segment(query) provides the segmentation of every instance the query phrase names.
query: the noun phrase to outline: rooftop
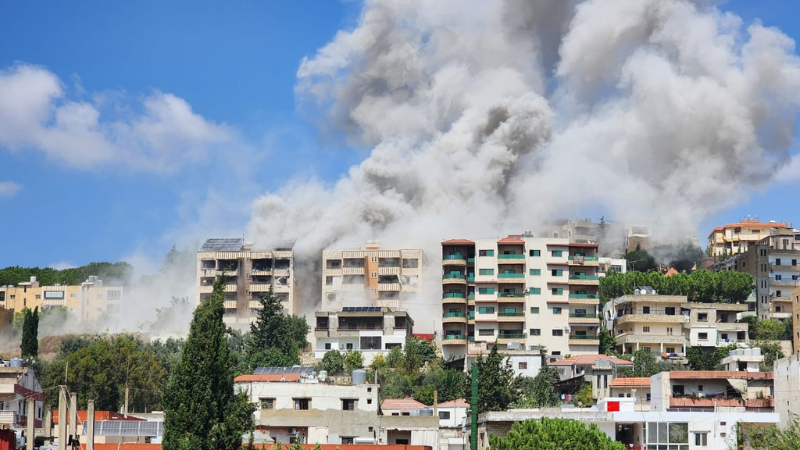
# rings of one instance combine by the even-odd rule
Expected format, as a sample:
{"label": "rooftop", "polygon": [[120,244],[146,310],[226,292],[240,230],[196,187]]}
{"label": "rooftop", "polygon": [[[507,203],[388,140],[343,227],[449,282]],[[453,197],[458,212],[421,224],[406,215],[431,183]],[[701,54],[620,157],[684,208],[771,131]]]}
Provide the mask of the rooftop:
{"label": "rooftop", "polygon": [[743,220],[740,222],[727,224],[723,226],[719,226],[714,228],[709,234],[709,239],[716,231],[722,231],[727,228],[745,227],[752,228],[787,228],[787,223],[769,222],[761,222],[757,220]]}
{"label": "rooftop", "polygon": [[470,405],[463,399],[457,399],[437,404],[438,408],[468,408]]}
{"label": "rooftop", "polygon": [[401,412],[405,412],[416,411],[423,408],[425,408],[428,406],[424,404],[411,398],[400,398],[396,399],[385,399],[381,404],[381,410],[400,410]]}
{"label": "rooftop", "polygon": [[[140,422],[146,420],[141,418],[130,415],[127,418],[122,414],[110,411],[95,411],[95,421],[135,421]],[[87,420],[87,410],[83,410],[77,412],[78,418],[78,422],[81,423]],[[54,424],[58,424],[58,415],[54,413],[52,419]]]}
{"label": "rooftop", "polygon": [[759,380],[773,380],[773,372],[755,372],[733,371],[671,371],[669,374],[671,380],[717,379],[736,379]]}
{"label": "rooftop", "polygon": [[240,238],[213,238],[211,239],[207,239],[205,243],[201,247],[200,251],[207,252],[236,252],[240,251],[244,244],[244,239]]}
{"label": "rooftop", "polygon": [[447,240],[440,243],[444,246],[445,245],[474,245],[474,241],[463,239],[450,239],[452,240]]}
{"label": "rooftop", "polygon": [[298,382],[302,376],[298,373],[294,374],[247,374],[238,376],[234,379],[234,383],[261,382]]}
{"label": "rooftop", "polygon": [[621,378],[617,377],[610,383],[610,387],[651,387],[651,379],[648,377],[635,377]]}
{"label": "rooftop", "polygon": [[586,365],[594,365],[599,361],[609,361],[618,365],[633,366],[633,362],[622,359],[600,354],[594,355],[580,355],[549,363],[549,365],[556,366]]}
{"label": "rooftop", "polygon": [[510,235],[507,237],[503,238],[498,241],[498,244],[523,244],[526,242],[521,238],[524,236],[520,235]]}

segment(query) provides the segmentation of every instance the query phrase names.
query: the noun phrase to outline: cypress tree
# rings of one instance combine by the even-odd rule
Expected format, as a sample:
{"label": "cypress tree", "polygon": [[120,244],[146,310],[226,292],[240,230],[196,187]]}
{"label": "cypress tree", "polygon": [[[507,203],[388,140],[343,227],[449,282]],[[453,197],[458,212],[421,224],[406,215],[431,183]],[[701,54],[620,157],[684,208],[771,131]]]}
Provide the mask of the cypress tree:
{"label": "cypress tree", "polygon": [[223,278],[216,279],[212,295],[195,310],[188,337],[183,348],[180,361],[172,373],[164,398],[165,423],[162,447],[166,450],[237,450],[242,448],[242,436],[253,429],[252,413],[256,410],[244,393],[234,394],[233,379],[233,361],[228,345],[226,328],[223,321],[224,307]]}
{"label": "cypress tree", "polygon": [[21,346],[20,344],[22,358],[36,358],[38,355],[38,308],[37,306],[33,312],[26,308],[23,311],[23,320]]}

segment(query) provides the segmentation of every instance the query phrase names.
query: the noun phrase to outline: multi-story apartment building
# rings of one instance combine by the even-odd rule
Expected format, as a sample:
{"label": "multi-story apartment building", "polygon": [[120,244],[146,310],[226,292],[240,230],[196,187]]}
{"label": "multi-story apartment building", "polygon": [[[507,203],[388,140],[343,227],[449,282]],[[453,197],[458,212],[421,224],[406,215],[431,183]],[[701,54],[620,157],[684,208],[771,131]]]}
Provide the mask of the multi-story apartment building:
{"label": "multi-story apartment building", "polygon": [[254,320],[260,305],[258,301],[261,295],[272,288],[274,295],[282,302],[284,314],[294,314],[295,283],[294,268],[293,242],[289,242],[270,250],[256,250],[242,239],[208,239],[197,253],[197,295],[196,300],[198,304],[207,298],[212,292],[214,283],[217,277],[224,277],[225,307],[224,321],[231,326],[246,327]]}
{"label": "multi-story apartment building", "polygon": [[[44,396],[41,385],[32,368],[23,366],[21,359],[13,359],[6,364],[0,365],[0,427],[16,430],[24,430],[27,425],[28,415],[33,415],[35,428],[41,428],[44,411]],[[31,397],[35,399],[33,411],[29,409],[28,401]]]}
{"label": "multi-story apartment building", "polygon": [[685,315],[688,311],[688,340],[689,346],[721,347],[731,344],[748,344],[748,322],[737,322],[737,314],[748,311],[748,305],[743,303],[709,303],[687,302],[682,304],[682,310]]}
{"label": "multi-story apartment building", "polygon": [[568,239],[536,238],[527,233],[523,235],[513,235],[502,239],[450,240],[442,242],[443,259],[442,294],[443,351],[446,358],[461,358],[477,354],[495,342],[503,352],[539,350],[543,346],[553,355],[596,354],[599,342],[597,251],[596,243],[571,243]]}
{"label": "multi-story apartment building", "polygon": [[748,218],[744,219],[737,223],[732,223],[714,228],[708,237],[708,247],[712,256],[716,257],[741,253],[746,252],[750,245],[754,244],[766,237],[770,236],[774,230],[791,228],[791,224],[783,223],[779,223],[774,221],[766,222]]}
{"label": "multi-story apartment building", "polygon": [[800,354],[800,285],[792,290],[791,298],[793,299],[792,309],[793,313],[793,332],[792,336],[793,344],[793,348],[796,353]]}
{"label": "multi-story apartment building", "polygon": [[29,281],[20,283],[16,286],[0,286],[0,306],[11,311],[20,311],[25,308],[32,310],[37,307],[41,309],[60,307],[66,308],[80,321],[89,321],[107,317],[112,319],[123,317],[124,297],[124,286],[105,285],[97,276],[89,276],[87,280],[79,285],[63,285],[41,286],[34,276]]}
{"label": "multi-story apartment building", "polygon": [[382,306],[394,308],[404,308],[402,300],[420,295],[421,280],[425,264],[425,255],[420,249],[395,250],[381,249],[378,242],[367,242],[365,249],[347,250],[323,250],[322,297],[322,311],[337,311],[346,306],[361,305]]}
{"label": "multi-story apartment building", "polygon": [[365,366],[369,366],[377,355],[387,355],[394,346],[404,349],[407,338],[411,337],[413,333],[413,321],[405,311],[393,311],[389,308],[383,307],[345,307],[339,312],[316,312],[316,325],[314,329],[315,342],[315,358],[322,359],[327,351],[334,350],[345,352],[349,350],[361,352]]}

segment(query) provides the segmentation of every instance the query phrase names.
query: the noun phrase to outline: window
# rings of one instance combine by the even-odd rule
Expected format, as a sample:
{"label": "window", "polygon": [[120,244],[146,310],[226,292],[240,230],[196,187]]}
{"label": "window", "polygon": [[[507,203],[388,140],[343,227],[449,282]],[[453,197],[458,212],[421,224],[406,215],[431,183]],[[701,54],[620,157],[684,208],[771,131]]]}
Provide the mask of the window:
{"label": "window", "polygon": [[642,309],[642,313],[645,314],[650,314],[650,306],[643,306]]}
{"label": "window", "polygon": [[539,307],[531,307],[530,309],[530,313],[533,314],[539,314]]}
{"label": "window", "polygon": [[530,269],[530,275],[533,276],[540,276],[541,274],[541,269]]}
{"label": "window", "polygon": [[377,278],[377,272],[371,272],[371,278]]}
{"label": "window", "polygon": [[311,400],[307,398],[295,398],[294,400],[295,410],[309,410],[310,408]]}
{"label": "window", "polygon": [[534,287],[530,287],[532,288],[529,288],[529,293],[533,295],[540,295],[541,293],[541,288]]}
{"label": "window", "polygon": [[342,399],[342,410],[345,411],[352,411],[356,410],[357,400],[353,399]]}
{"label": "window", "polygon": [[642,328],[642,332],[645,333],[649,333],[650,331],[650,327],[648,326],[643,326]]}
{"label": "window", "polygon": [[530,250],[529,253],[530,256],[533,257],[540,257],[541,255],[541,251],[539,250]]}
{"label": "window", "polygon": [[518,365],[518,369],[521,370],[527,370],[527,362],[519,362]]}
{"label": "window", "polygon": [[346,345],[346,349],[349,350],[353,350],[353,343],[347,343]]}
{"label": "window", "polygon": [[698,390],[699,392],[703,392],[703,385],[698,385]]}
{"label": "window", "polygon": [[552,288],[551,291],[552,295],[562,295],[563,291],[563,289],[561,288]]}
{"label": "window", "polygon": [[562,251],[560,250],[552,250],[551,252],[551,256],[554,257],[562,257]]}
{"label": "window", "polygon": [[331,343],[325,343],[324,347],[326,351],[327,350],[331,350]]}
{"label": "window", "polygon": [[700,433],[695,433],[695,446],[700,446],[704,447],[708,445],[708,439],[707,441],[708,433],[706,432],[698,432]]}
{"label": "window", "polygon": [[449,420],[450,418],[450,411],[440,411],[438,412],[439,416],[439,419],[442,420]]}
{"label": "window", "polygon": [[[341,439],[341,443],[344,444],[354,444],[354,437],[342,437]],[[395,415],[397,414],[392,414]]]}
{"label": "window", "polygon": [[494,336],[494,330],[492,329],[479,329],[479,336]]}
{"label": "window", "polygon": [[[15,299],[15,295],[10,295],[10,300],[14,300]],[[75,294],[72,294],[72,296],[75,296]]]}
{"label": "window", "polygon": [[490,287],[482,287],[478,289],[479,294],[488,294],[490,295],[495,293],[495,289]]}
{"label": "window", "polygon": [[559,276],[559,277],[563,275],[563,270],[561,269],[554,269],[552,270],[551,271],[551,275],[554,276]]}
{"label": "window", "polygon": [[367,404],[370,405],[372,404],[372,399],[367,399]]}
{"label": "window", "polygon": [[562,310],[562,308],[560,307],[553,307],[552,310],[553,314],[561,314]]}
{"label": "window", "polygon": [[479,269],[479,275],[494,275],[494,269]]}
{"label": "window", "polygon": [[777,258],[775,264],[775,265],[780,266],[781,264],[781,259],[779,258]]}
{"label": "window", "polygon": [[[689,441],[688,430],[688,423],[676,423],[654,422],[647,422],[646,427],[647,441],[648,447],[670,449],[681,449],[688,448]],[[674,444],[684,444],[679,446]]]}
{"label": "window", "polygon": [[706,332],[702,333],[698,333],[698,339],[701,340],[707,340],[708,338],[708,333],[704,333]]}
{"label": "window", "polygon": [[259,398],[260,403],[260,407],[262,410],[267,409],[274,409],[275,399],[276,398]]}
{"label": "window", "polygon": [[35,295],[35,297],[37,300],[41,299],[41,295],[37,295],[39,294]]}
{"label": "window", "polygon": [[776,274],[774,279],[777,281],[781,281],[782,279],[782,275],[778,274]]}
{"label": "window", "polygon": [[495,308],[493,307],[479,307],[479,311],[477,311],[481,314],[494,314],[495,312]]}
{"label": "window", "polygon": [[541,336],[541,330],[539,329],[530,329],[530,335],[533,336]]}
{"label": "window", "polygon": [[552,336],[563,336],[563,329],[553,329],[552,332]]}
{"label": "window", "polygon": [[494,256],[494,250],[492,249],[490,250],[479,250],[479,256]]}

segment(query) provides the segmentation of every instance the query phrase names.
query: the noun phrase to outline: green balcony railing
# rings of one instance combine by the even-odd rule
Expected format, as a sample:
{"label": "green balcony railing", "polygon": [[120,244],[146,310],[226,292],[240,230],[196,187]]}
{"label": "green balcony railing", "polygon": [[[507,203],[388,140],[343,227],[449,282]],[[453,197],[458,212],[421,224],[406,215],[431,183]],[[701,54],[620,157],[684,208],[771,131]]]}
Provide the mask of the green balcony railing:
{"label": "green balcony railing", "polygon": [[527,336],[526,335],[525,333],[506,333],[502,334],[498,334],[497,339],[523,339]]}
{"label": "green balcony railing", "polygon": [[469,258],[467,258],[467,262],[469,263],[473,263],[475,262],[475,258],[473,257]]}
{"label": "green balcony railing", "polygon": [[443,337],[445,341],[446,340],[454,340],[459,339],[463,340],[466,339],[465,335],[448,334]]}
{"label": "green balcony railing", "polygon": [[458,253],[454,254],[446,255],[442,258],[445,260],[463,260],[465,259],[462,254]]}
{"label": "green balcony railing", "polygon": [[467,297],[468,300],[473,300],[475,299],[475,295],[474,293],[470,293]]}
{"label": "green balcony railing", "polygon": [[498,315],[500,317],[523,317],[525,313],[519,312],[499,312]]}
{"label": "green balcony railing", "polygon": [[468,276],[467,279],[468,282],[474,282],[475,280],[474,276]]}
{"label": "green balcony railing", "polygon": [[500,292],[499,294],[498,292],[498,297],[503,298],[524,298],[525,293],[507,292],[509,293],[504,292]]}
{"label": "green balcony railing", "polygon": [[571,280],[599,280],[599,276],[587,275],[570,275],[569,278]]}
{"label": "green balcony railing", "polygon": [[475,337],[473,336],[468,336],[468,342],[473,342],[475,341]]}
{"label": "green balcony railing", "polygon": [[569,298],[576,299],[597,299],[599,295],[593,294],[569,294]]}
{"label": "green balcony railing", "polygon": [[456,274],[450,273],[452,274],[447,274],[443,275],[443,279],[465,279],[465,275],[461,274]]}
{"label": "green balcony railing", "polygon": [[499,259],[524,259],[526,255],[522,254],[501,254],[496,257]]}
{"label": "green balcony railing", "polygon": [[569,335],[569,339],[572,340],[599,340],[599,336],[591,335]]}
{"label": "green balcony railing", "polygon": [[465,294],[464,293],[456,292],[449,292],[443,294],[443,298],[465,298]]}
{"label": "green balcony railing", "polygon": [[[582,256],[578,256],[578,258],[583,258],[584,261],[598,261],[598,257],[590,256],[586,256],[580,257]],[[569,256],[568,259],[569,260],[571,261],[574,260],[575,256]]]}
{"label": "green balcony railing", "polygon": [[574,318],[593,318],[591,319],[597,318],[597,314],[593,313],[571,313],[570,312],[569,317]]}
{"label": "green balcony railing", "polygon": [[469,311],[467,316],[469,320],[474,320],[475,316],[475,312],[473,311]]}
{"label": "green balcony railing", "polygon": [[466,317],[464,313],[462,312],[448,312],[443,314],[443,318],[462,318]]}
{"label": "green balcony railing", "polygon": [[525,277],[525,273],[499,273],[497,278],[523,278]]}

